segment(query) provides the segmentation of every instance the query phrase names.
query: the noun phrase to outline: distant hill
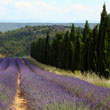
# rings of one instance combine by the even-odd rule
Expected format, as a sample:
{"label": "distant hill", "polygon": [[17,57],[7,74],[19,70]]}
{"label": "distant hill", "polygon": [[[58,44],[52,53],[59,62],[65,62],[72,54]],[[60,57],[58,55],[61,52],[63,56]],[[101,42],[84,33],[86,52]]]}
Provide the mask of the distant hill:
{"label": "distant hill", "polygon": [[[20,29],[13,30],[7,31],[9,32],[0,32],[0,58],[2,54],[2,56],[10,57],[9,56],[11,57],[18,56],[23,56],[27,55],[26,56],[30,54],[30,46],[31,42],[32,42],[39,38],[45,38],[48,31],[51,37],[51,39],[54,37],[57,31],[62,31],[64,32],[71,29],[69,28],[71,27],[67,26],[60,25],[60,26],[55,25],[49,26],[25,26],[26,25],[27,24],[20,24],[22,25],[18,24],[19,25],[15,24],[14,25],[10,24],[5,24],[6,28],[5,31],[6,31],[7,28],[12,29],[12,27],[15,29],[15,27]],[[24,26],[24,28],[20,28],[20,27]]]}
{"label": "distant hill", "polygon": [[[55,25],[59,25],[70,26],[73,24],[71,23],[0,23],[0,31],[2,32],[6,32],[10,30],[13,30],[25,27],[26,26],[46,26],[49,25],[47,26]],[[75,25],[75,27],[79,27],[84,28],[85,23],[74,23]],[[97,24],[95,23],[91,23],[89,24],[91,29]]]}
{"label": "distant hill", "polygon": [[[31,42],[35,41],[34,40],[42,37],[42,38],[46,36],[47,32],[49,32],[52,40],[53,36],[54,37],[56,32],[58,31],[62,31],[64,32],[68,30],[70,31],[71,27],[71,22],[70,24],[62,23],[55,24],[51,23],[0,23],[0,31],[3,31],[1,32],[0,33],[0,54],[4,56],[5,56],[9,57],[8,56],[12,57],[17,56],[22,56],[29,55],[30,53],[30,46]],[[80,27],[84,28],[84,23],[76,23],[75,26],[77,27],[81,26]],[[92,28],[97,24],[90,24],[90,27]],[[76,29],[77,31],[77,28]]]}

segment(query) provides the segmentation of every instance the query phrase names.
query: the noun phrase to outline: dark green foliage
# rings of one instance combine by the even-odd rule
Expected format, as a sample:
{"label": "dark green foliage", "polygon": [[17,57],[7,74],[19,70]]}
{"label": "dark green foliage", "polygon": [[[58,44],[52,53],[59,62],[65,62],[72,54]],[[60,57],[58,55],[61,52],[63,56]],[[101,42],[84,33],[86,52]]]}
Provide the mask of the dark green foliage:
{"label": "dark green foliage", "polygon": [[47,33],[47,37],[45,39],[39,40],[36,42],[32,43],[31,50],[31,56],[44,63],[48,64],[65,69],[69,69],[73,71],[77,70],[86,71],[92,71],[96,72],[99,76],[103,76],[107,78],[110,77],[110,15],[107,14],[105,5],[104,3],[103,10],[101,16],[101,20],[100,24],[95,26],[93,30],[91,30],[89,26],[88,21],[87,22],[86,20],[85,27],[82,31],[79,27],[77,31],[75,31],[75,28],[73,23],[70,33],[69,31],[65,32],[66,33],[60,32],[56,33],[55,37],[54,37],[52,43],[49,39],[49,35]]}
{"label": "dark green foliage", "polygon": [[83,39],[82,40],[84,43],[88,41],[86,40],[88,40],[90,36],[90,32],[91,30],[89,26],[88,21],[86,21],[85,27],[83,31]]}
{"label": "dark green foliage", "polygon": [[2,54],[7,57],[14,57],[18,56],[16,57],[20,56],[20,57],[24,56],[28,56],[30,53],[30,47],[31,43],[39,38],[43,38],[47,37],[45,35],[49,32],[51,37],[50,39],[51,41],[54,36],[56,32],[56,30],[59,30],[59,27],[60,27],[60,31],[61,29],[64,33],[66,30],[70,30],[70,27],[65,26],[27,26],[26,27],[19,29],[13,30],[6,32],[2,33],[1,31],[0,34],[0,54]]}
{"label": "dark green foliage", "polygon": [[[61,32],[57,32],[55,36],[51,45],[51,48],[52,52],[51,50],[52,57],[51,55],[52,62],[54,66],[58,67],[62,64],[61,63],[59,60],[61,59],[61,42],[63,35]],[[48,52],[48,54],[49,54],[49,53]]]}
{"label": "dark green foliage", "polygon": [[97,49],[96,51],[97,47],[97,43],[98,33],[98,29],[99,31],[98,25],[96,25],[93,30],[91,35],[90,40],[89,53],[89,70],[95,71],[99,71],[97,69],[98,62],[97,61],[98,58],[97,53]]}
{"label": "dark green foliage", "polygon": [[75,40],[74,50],[73,59],[73,65],[72,66],[73,70],[79,70],[80,69],[80,65],[81,55],[80,50],[81,52],[80,48],[81,49],[80,45],[81,41],[81,38],[82,36],[80,28],[78,28],[78,32]]}
{"label": "dark green foliage", "polygon": [[50,48],[50,43],[49,38],[50,40],[49,33],[47,33],[45,44],[45,62],[44,60],[45,64],[47,61],[49,64],[49,53],[48,55]]}
{"label": "dark green foliage", "polygon": [[106,21],[107,13],[105,4],[104,3],[103,10],[101,16],[101,22],[99,28],[99,34],[98,38],[97,42],[98,40],[97,45],[98,43],[97,48],[98,62],[98,68],[97,68],[100,73],[101,71],[104,75],[105,70],[106,66],[105,68],[105,63],[104,58],[105,60],[104,56],[105,58],[104,51],[105,47],[105,43],[106,29],[107,28],[106,25]]}
{"label": "dark green foliage", "polygon": [[35,58],[36,54],[35,45],[36,47],[36,42],[33,42],[31,45],[31,50],[30,48],[31,53],[31,57]]}
{"label": "dark green foliage", "polygon": [[105,46],[104,51],[105,57],[104,61],[105,60],[106,73],[106,77],[108,77],[108,75],[110,72],[110,15],[108,15],[106,19],[107,19],[106,22],[107,29],[106,29],[105,42],[104,41]]}
{"label": "dark green foliage", "polygon": [[72,26],[70,36],[70,40],[73,41],[74,41],[75,37],[75,27],[73,23]]}
{"label": "dark green foliage", "polygon": [[[82,48],[84,49],[82,49],[83,51],[82,59],[83,65],[83,70],[87,71],[89,67],[89,57],[90,53],[89,55],[90,51],[89,49],[90,45],[90,44],[89,40],[90,42],[91,31],[87,20],[85,26],[83,33],[83,39],[82,40],[84,44]],[[91,63],[91,62],[90,61],[90,63]]]}

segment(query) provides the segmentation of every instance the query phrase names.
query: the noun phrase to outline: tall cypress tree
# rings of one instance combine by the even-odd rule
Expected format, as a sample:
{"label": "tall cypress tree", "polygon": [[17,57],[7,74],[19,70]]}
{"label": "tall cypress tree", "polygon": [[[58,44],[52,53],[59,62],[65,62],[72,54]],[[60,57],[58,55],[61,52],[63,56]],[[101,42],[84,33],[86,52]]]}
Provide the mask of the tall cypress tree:
{"label": "tall cypress tree", "polygon": [[45,40],[45,63],[49,64],[49,55],[50,43],[50,39],[49,41],[50,37],[48,32]]}
{"label": "tall cypress tree", "polygon": [[35,58],[35,49],[36,51],[35,41],[31,43],[31,47],[30,52],[31,52],[30,55],[31,53],[31,57]]}
{"label": "tall cypress tree", "polygon": [[105,58],[103,57],[105,57],[104,53],[105,43],[106,29],[107,28],[106,25],[106,19],[107,15],[106,6],[104,3],[102,14],[101,12],[101,21],[99,27],[99,33],[97,41],[97,54],[98,62],[98,66],[97,67],[99,68],[97,68],[100,73],[101,76],[101,74],[104,75],[105,69],[106,68],[105,65]]}
{"label": "tall cypress tree", "polygon": [[83,32],[83,36],[82,40],[85,44],[90,36],[90,32],[91,30],[89,26],[88,21],[86,21],[85,26]]}
{"label": "tall cypress tree", "polygon": [[[39,61],[43,63],[48,63],[54,66],[59,67],[66,69],[76,70],[80,70],[80,69],[84,71],[90,70],[101,73],[99,74],[100,76],[102,75],[106,77],[108,77],[110,74],[110,15],[107,15],[106,7],[104,3],[102,14],[101,12],[101,18],[100,25],[95,26],[92,32],[89,26],[88,21],[86,21],[85,26],[83,32],[83,36],[82,34],[79,27],[78,32],[76,35],[74,24],[72,25],[71,32],[67,31],[66,33],[57,33],[53,39],[53,41],[51,45],[50,44],[49,35],[48,33],[46,39],[45,39],[40,38],[37,42],[32,43],[31,48],[31,56],[35,58]],[[51,57],[51,58],[49,57],[50,55]]]}
{"label": "tall cypress tree", "polygon": [[59,32],[57,32],[53,40],[51,47],[52,55],[53,61],[53,65],[57,67],[59,67],[60,63],[59,62],[59,58],[61,53],[59,52],[61,52],[60,49],[61,51],[60,47],[61,49],[60,44],[60,40],[62,40],[62,38],[63,34]]}
{"label": "tall cypress tree", "polygon": [[68,58],[69,54],[68,56],[69,52],[68,50],[69,38],[69,31],[67,31],[64,36],[63,41],[63,46],[64,50],[63,55],[63,68],[68,69],[69,62]]}
{"label": "tall cypress tree", "polygon": [[107,77],[109,77],[110,75],[110,14],[108,14],[106,18],[106,24],[105,24],[107,28],[106,29],[105,42],[105,47],[104,51],[105,59],[105,68],[106,68],[104,76]]}
{"label": "tall cypress tree", "polygon": [[81,59],[80,54],[80,50],[81,46],[80,48],[81,36],[82,36],[81,33],[80,28],[78,28],[78,32],[75,40],[75,45],[74,50],[73,63],[72,61],[73,65],[73,70],[80,70],[80,57]]}
{"label": "tall cypress tree", "polygon": [[91,30],[89,26],[88,21],[86,21],[85,27],[83,31],[83,39],[82,40],[84,44],[83,47],[83,53],[82,58],[83,66],[83,70],[87,71],[89,68],[89,46],[91,33]]}
{"label": "tall cypress tree", "polygon": [[96,71],[97,71],[97,57],[96,46],[98,35],[98,33],[99,29],[97,24],[92,31],[91,37],[90,40],[89,53],[89,70]]}
{"label": "tall cypress tree", "polygon": [[73,23],[72,26],[70,36],[70,40],[73,42],[75,38],[75,27]]}

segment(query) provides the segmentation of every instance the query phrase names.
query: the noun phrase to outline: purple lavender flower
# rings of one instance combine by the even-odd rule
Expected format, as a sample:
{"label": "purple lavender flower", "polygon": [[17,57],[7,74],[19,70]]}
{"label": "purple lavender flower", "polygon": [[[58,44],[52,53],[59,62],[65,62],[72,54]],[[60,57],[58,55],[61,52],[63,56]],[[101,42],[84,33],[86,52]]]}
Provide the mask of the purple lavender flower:
{"label": "purple lavender flower", "polygon": [[35,73],[41,76],[41,77],[45,77],[44,78],[52,83],[56,84],[63,88],[63,89],[68,90],[68,93],[71,94],[72,94],[77,97],[83,99],[86,103],[86,104],[91,106],[91,109],[95,110],[99,109],[97,110],[110,110],[110,89],[105,88],[96,86],[89,83],[85,81],[81,80],[77,78],[72,77],[68,77],[54,74],[53,73],[42,70],[29,62],[28,60],[23,58],[24,61],[27,66],[33,70],[31,71],[37,72]]}
{"label": "purple lavender flower", "polygon": [[9,108],[13,102],[14,97],[16,93],[17,84],[17,80],[18,72],[15,60],[12,58],[8,59],[7,57],[6,59],[4,59],[1,63],[0,67],[4,67],[2,66],[5,65],[9,65],[7,69],[3,71],[3,69],[1,68],[2,70],[0,73],[0,110],[5,110]]}

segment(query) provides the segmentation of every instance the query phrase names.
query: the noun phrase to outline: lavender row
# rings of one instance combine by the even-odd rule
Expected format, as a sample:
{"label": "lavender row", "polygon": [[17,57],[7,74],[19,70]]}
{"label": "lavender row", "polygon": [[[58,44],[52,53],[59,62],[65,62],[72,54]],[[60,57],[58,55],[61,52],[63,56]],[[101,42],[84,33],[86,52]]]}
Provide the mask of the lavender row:
{"label": "lavender row", "polygon": [[95,86],[85,81],[81,80],[77,78],[69,77],[62,76],[54,74],[53,73],[42,70],[29,62],[27,59],[23,59],[26,64],[27,65],[34,71],[41,76],[45,78],[53,83],[58,85],[69,91],[71,94],[75,94],[78,97],[82,99],[85,99],[87,104],[87,105],[91,105],[91,109],[96,110],[110,110],[110,89],[105,88],[101,87]]}
{"label": "lavender row", "polygon": [[52,83],[39,75],[33,72],[25,65],[23,63],[20,59],[17,59],[17,62],[20,69],[21,77],[21,90],[23,94],[24,94],[27,99],[28,97],[29,105],[30,110],[44,110],[45,107],[49,104],[53,104],[55,103],[62,104],[66,102],[70,104],[74,104],[81,105],[79,104],[83,105],[84,100],[83,100],[80,98],[75,97],[75,96],[73,93],[72,95],[68,93],[68,91],[63,89],[63,88],[57,85]]}
{"label": "lavender row", "polygon": [[0,71],[2,71],[8,68],[9,62],[9,58],[5,58],[0,60],[1,61],[0,64]]}
{"label": "lavender row", "polygon": [[0,58],[0,64],[2,62],[3,58]]}
{"label": "lavender row", "polygon": [[5,70],[1,72],[0,73],[0,110],[9,110],[11,106],[11,105],[13,102],[14,97],[16,93],[17,83],[18,71],[15,60],[12,58],[8,59],[8,60],[6,59],[4,59],[2,64],[5,64],[6,61],[7,63],[9,59],[9,63],[10,61],[8,68]]}

